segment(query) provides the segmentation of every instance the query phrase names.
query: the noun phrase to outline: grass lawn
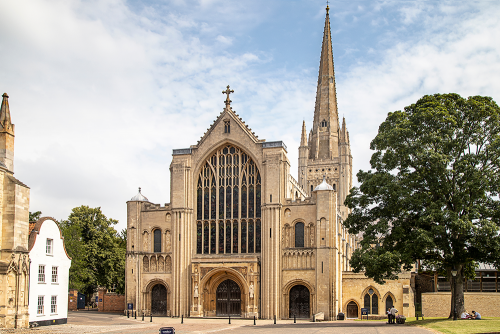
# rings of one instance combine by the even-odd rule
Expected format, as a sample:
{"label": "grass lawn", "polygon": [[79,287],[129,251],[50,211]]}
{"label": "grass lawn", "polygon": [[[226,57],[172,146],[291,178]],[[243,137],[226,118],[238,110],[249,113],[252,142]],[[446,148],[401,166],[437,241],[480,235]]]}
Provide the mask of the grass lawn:
{"label": "grass lawn", "polygon": [[430,329],[436,330],[442,333],[453,334],[491,333],[500,333],[500,318],[485,317],[481,320],[459,320],[455,321],[444,318],[426,318],[423,320],[416,321],[416,317],[408,317],[405,324],[412,326],[418,325]]}

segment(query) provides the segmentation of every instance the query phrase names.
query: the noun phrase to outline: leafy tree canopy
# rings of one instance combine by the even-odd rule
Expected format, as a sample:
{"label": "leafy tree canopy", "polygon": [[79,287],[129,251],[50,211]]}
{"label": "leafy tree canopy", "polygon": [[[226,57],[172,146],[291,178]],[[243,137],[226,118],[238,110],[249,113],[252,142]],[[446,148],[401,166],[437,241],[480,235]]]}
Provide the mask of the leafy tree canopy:
{"label": "leafy tree canopy", "polygon": [[33,213],[31,212],[29,212],[29,221],[31,222],[39,220],[42,214],[42,212],[41,211],[37,211]]}
{"label": "leafy tree canopy", "polygon": [[[465,99],[456,94],[438,94],[425,96],[402,111],[389,113],[369,147],[375,151],[370,161],[372,171],[360,171],[357,175],[361,187],[352,189],[345,204],[353,210],[344,223],[351,233],[361,233],[363,238],[358,249],[352,255],[351,264],[355,271],[366,271],[366,275],[381,283],[386,279],[395,279],[402,268],[408,270],[419,259],[439,270],[450,273],[453,268],[458,271],[457,284],[463,284],[463,276],[472,275],[475,261],[500,265],[500,205],[499,201],[500,177],[500,108],[490,97],[475,96]],[[463,310],[463,298],[462,285],[456,287],[458,304]]]}
{"label": "leafy tree canopy", "polygon": [[102,213],[100,208],[91,208],[87,206],[81,206],[73,209],[67,220],[62,221],[60,225],[65,239],[66,250],[72,259],[69,281],[70,288],[74,288],[87,295],[91,295],[96,287],[103,286],[109,289],[115,288],[118,293],[124,293],[126,238],[126,232],[119,233],[112,227],[119,222],[113,219],[109,219]]}

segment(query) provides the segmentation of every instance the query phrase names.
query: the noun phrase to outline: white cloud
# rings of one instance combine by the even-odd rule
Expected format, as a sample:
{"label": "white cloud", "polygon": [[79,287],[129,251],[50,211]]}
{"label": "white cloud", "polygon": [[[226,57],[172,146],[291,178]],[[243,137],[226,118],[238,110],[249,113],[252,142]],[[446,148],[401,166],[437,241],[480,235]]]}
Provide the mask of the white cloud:
{"label": "white cloud", "polygon": [[[263,38],[253,32],[260,25],[271,25],[280,9],[278,4],[231,2],[212,0],[197,2],[171,1],[168,6],[158,2],[135,8],[121,0],[93,1],[37,1],[0,2],[0,62],[2,69],[0,88],[9,93],[13,121],[16,125],[16,176],[32,188],[31,209],[61,219],[66,218],[73,207],[85,204],[102,207],[105,214],[120,221],[120,228],[125,227],[125,201],[134,196],[139,185],[151,201],[162,204],[169,201],[169,167],[172,149],[188,147],[196,143],[224,107],[222,91],[228,84],[236,91],[231,97],[233,107],[261,139],[286,141],[292,174],[297,174],[297,151],[303,118],[309,131],[313,115],[317,68],[300,64],[298,73],[290,73],[284,64],[276,63],[272,55],[280,52],[279,45],[268,47],[252,43]],[[478,7],[473,11],[451,8],[447,4],[437,7],[437,14],[427,9],[400,30],[380,30],[375,42],[368,45],[344,44],[333,52],[348,55],[336,64],[339,111],[345,115],[353,148],[354,170],[367,169],[371,153],[368,146],[385,114],[414,102],[424,94],[455,91],[465,96],[479,94],[494,96],[499,90],[499,41],[498,7]],[[395,24],[390,17],[406,21],[392,2],[377,2],[359,12],[356,5],[331,11],[333,31],[338,35],[347,34],[353,26],[352,17],[359,14],[357,25],[367,21],[366,29],[379,29],[369,25],[372,19],[385,29]],[[318,45],[314,63],[317,67],[325,8],[311,10],[310,19],[317,24]],[[425,28],[411,32],[420,22],[425,22]],[[283,31],[264,29],[266,34],[279,34]],[[352,57],[353,61],[349,68],[343,64]],[[290,63],[297,57],[289,54]]]}
{"label": "white cloud", "polygon": [[447,15],[445,6],[443,10],[433,17],[427,17],[426,28],[408,40],[395,40],[392,47],[383,51],[383,61],[379,63],[363,63],[351,68],[348,75],[338,86],[339,108],[345,112],[353,146],[354,170],[369,169],[369,158],[373,152],[369,150],[369,142],[375,137],[379,125],[391,111],[400,110],[427,94],[456,92],[465,97],[473,95],[486,95],[498,99],[500,68],[500,45],[495,41],[500,40],[500,23],[495,19],[500,13],[499,7],[485,9],[462,20]]}

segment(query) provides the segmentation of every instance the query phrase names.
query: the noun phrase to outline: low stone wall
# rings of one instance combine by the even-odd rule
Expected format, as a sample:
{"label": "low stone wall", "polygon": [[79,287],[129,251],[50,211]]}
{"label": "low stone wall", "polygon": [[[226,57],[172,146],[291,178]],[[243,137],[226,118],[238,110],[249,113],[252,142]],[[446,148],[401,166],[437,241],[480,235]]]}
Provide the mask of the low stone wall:
{"label": "low stone wall", "polygon": [[107,293],[105,289],[100,288],[98,292],[98,312],[122,312],[126,309],[125,302],[125,295],[121,294],[111,293]]}
{"label": "low stone wall", "polygon": [[[464,292],[464,305],[467,312],[474,310],[480,313],[482,317],[500,317],[500,293],[490,293],[468,292]],[[432,292],[430,293],[422,293],[422,311],[425,317],[448,317],[450,313],[451,303],[451,292]]]}

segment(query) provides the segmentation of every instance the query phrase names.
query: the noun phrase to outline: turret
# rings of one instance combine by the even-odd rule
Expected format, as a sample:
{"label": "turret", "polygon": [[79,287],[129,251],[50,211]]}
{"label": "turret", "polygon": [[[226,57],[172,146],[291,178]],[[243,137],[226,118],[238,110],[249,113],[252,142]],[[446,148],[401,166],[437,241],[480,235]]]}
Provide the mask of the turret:
{"label": "turret", "polygon": [[14,172],[14,132],[15,128],[11,121],[11,119],[7,92],[2,95],[3,99],[0,111],[0,166],[5,165],[8,170],[12,173]]}
{"label": "turret", "polygon": [[303,121],[301,137],[301,141],[299,149],[299,157],[298,174],[298,178],[299,186],[308,193],[307,186],[307,165],[309,153],[309,149],[308,144],[306,130],[305,121]]}

